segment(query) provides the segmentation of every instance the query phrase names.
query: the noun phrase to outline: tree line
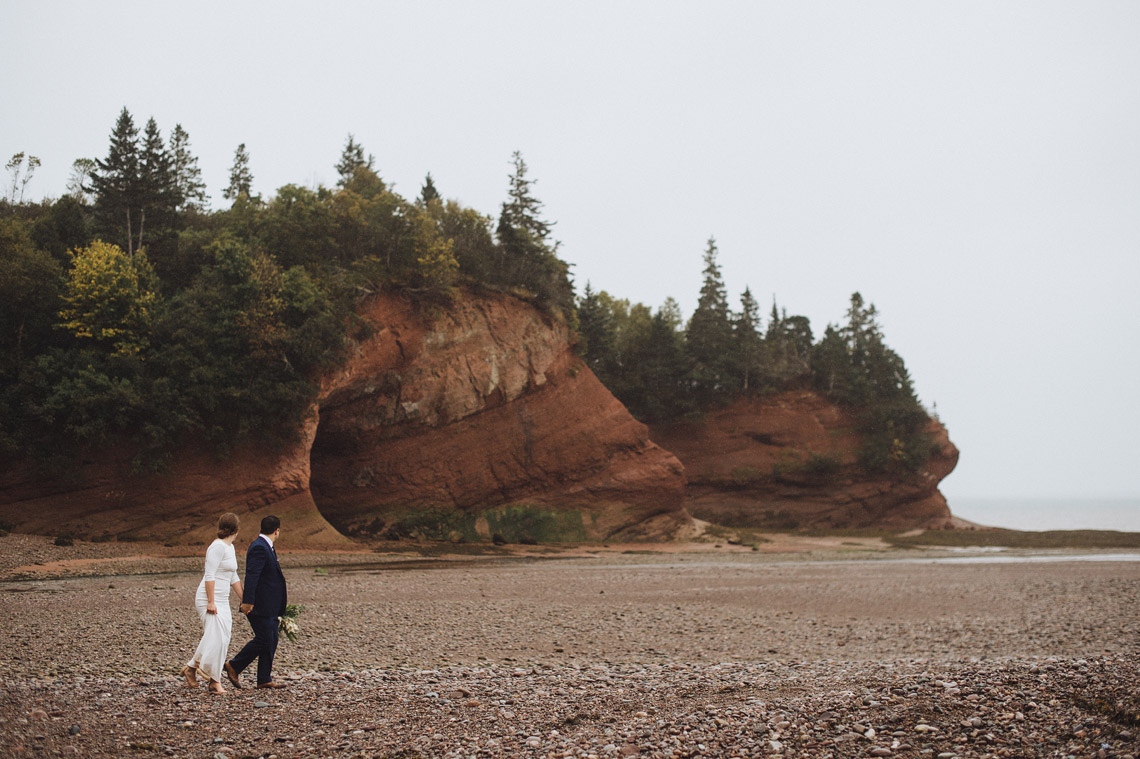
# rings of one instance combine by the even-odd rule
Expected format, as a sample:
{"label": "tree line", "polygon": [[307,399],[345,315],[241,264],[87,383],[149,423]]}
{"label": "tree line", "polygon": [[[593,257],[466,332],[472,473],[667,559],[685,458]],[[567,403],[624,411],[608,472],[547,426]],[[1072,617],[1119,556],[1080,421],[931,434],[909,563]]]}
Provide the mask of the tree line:
{"label": "tree line", "polygon": [[851,412],[864,441],[858,453],[860,464],[869,470],[917,470],[930,456],[931,442],[924,430],[929,417],[919,401],[902,358],[885,344],[874,304],[867,304],[859,292],[852,294],[844,324],[828,326],[819,341],[814,340],[809,318],[789,314],[774,302],[765,326],[758,304],[749,287],[742,292],[738,311],[732,311],[718,261],[716,240],[710,239],[704,252],[704,267],[697,307],[686,323],[675,300],[670,298],[657,310],[593,290],[588,282],[578,303],[579,349],[586,363],[639,420],[648,423],[665,423],[693,417],[743,396],[767,394],[793,388],[814,388]]}
{"label": "tree line", "polygon": [[11,182],[0,202],[0,453],[18,453],[65,468],[80,447],[110,440],[132,442],[139,469],[161,469],[176,446],[191,435],[210,442],[222,453],[251,434],[271,439],[291,436],[316,392],[315,377],[340,359],[347,337],[364,328],[352,318],[356,303],[370,294],[394,288],[429,306],[449,299],[459,284],[503,290],[536,303],[558,319],[572,319],[575,305],[568,264],[561,260],[523,157],[515,152],[498,220],[443,198],[429,172],[417,199],[405,200],[382,179],[373,159],[350,134],[338,162],[335,188],[284,185],[268,200],[257,194],[245,143],[237,147],[224,197],[229,207],[212,212],[188,133],[177,124],[166,140],[154,118],[140,131],[125,107],[111,130],[106,157],[75,161],[66,194],[56,200],[24,202],[23,190],[40,161],[17,153],[7,166]]}
{"label": "tree line", "polygon": [[337,164],[335,187],[284,185],[266,200],[256,191],[247,146],[237,146],[221,210],[212,210],[187,131],[177,124],[165,140],[154,118],[140,131],[125,107],[112,128],[105,158],[75,160],[65,196],[34,204],[22,199],[39,159],[19,153],[6,165],[11,178],[0,205],[0,453],[18,453],[66,468],[80,447],[110,440],[132,442],[140,469],[161,469],[176,446],[191,436],[213,443],[220,455],[250,435],[272,440],[293,436],[316,392],[315,377],[340,360],[348,338],[363,333],[353,311],[362,297],[394,288],[428,307],[450,299],[459,285],[511,292],[576,327],[581,357],[639,420],[660,422],[685,418],[742,395],[813,386],[856,414],[866,442],[860,458],[868,468],[918,467],[930,451],[922,429],[926,419],[902,360],[883,342],[874,307],[853,294],[846,321],[814,340],[809,320],[774,306],[764,325],[753,293],[746,288],[735,311],[729,305],[713,239],[708,242],[698,307],[686,322],[672,298],[656,311],[586,287],[578,298],[522,156],[515,152],[498,219],[443,198],[429,172],[416,199],[406,200],[384,181],[373,157],[349,134]]}

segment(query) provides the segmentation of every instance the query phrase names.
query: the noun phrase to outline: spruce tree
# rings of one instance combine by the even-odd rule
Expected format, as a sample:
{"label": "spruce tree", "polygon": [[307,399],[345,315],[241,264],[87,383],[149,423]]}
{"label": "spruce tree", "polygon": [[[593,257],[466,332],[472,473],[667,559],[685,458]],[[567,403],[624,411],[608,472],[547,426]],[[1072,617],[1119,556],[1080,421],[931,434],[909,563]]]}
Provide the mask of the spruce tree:
{"label": "spruce tree", "polygon": [[760,318],[758,314],[758,304],[747,286],[741,297],[741,311],[737,316],[734,325],[735,356],[739,364],[738,369],[741,381],[741,389],[748,391],[752,386],[755,373],[760,363],[763,345],[760,333]]}
{"label": "spruce tree", "polygon": [[548,244],[553,223],[541,219],[542,204],[532,193],[532,185],[537,181],[527,178],[528,167],[519,151],[515,151],[512,156],[514,171],[509,177],[508,199],[502,206],[499,223],[500,240],[512,244],[523,246],[529,243],[541,248],[554,249]]}
{"label": "spruce tree", "polygon": [[168,148],[175,192],[176,209],[180,212],[203,212],[208,201],[205,184],[202,180],[197,157],[190,152],[189,134],[177,123],[170,136]]}
{"label": "spruce tree", "polygon": [[577,304],[578,330],[580,336],[579,353],[589,367],[604,383],[612,379],[617,365],[616,332],[613,316],[604,299],[592,289],[590,282],[586,282],[583,295]]}
{"label": "spruce tree", "polygon": [[426,207],[432,200],[440,200],[441,196],[436,187],[430,172],[427,172],[418,201],[419,205]]}
{"label": "spruce tree", "polygon": [[97,170],[91,177],[91,189],[95,196],[95,214],[98,222],[105,232],[114,239],[125,239],[128,254],[133,254],[135,247],[134,229],[137,224],[139,187],[139,154],[138,131],[128,110],[123,107],[111,136],[110,146],[106,159],[96,160]]}
{"label": "spruce tree", "polygon": [[229,200],[236,200],[240,197],[252,198],[251,189],[253,177],[249,167],[250,156],[246,149],[245,143],[241,143],[235,151],[234,160],[230,173],[229,185],[223,193],[223,197]]}
{"label": "spruce tree", "polygon": [[139,163],[139,189],[138,196],[139,212],[138,247],[145,245],[144,233],[152,232],[151,237],[157,238],[174,227],[177,202],[177,193],[170,158],[155,120],[151,117],[147,122],[142,140]]}
{"label": "spruce tree", "polygon": [[731,389],[731,360],[733,345],[733,333],[725,287],[717,259],[718,251],[715,239],[710,237],[704,256],[703,282],[697,306],[689,322],[685,340],[687,352],[693,363],[693,384],[702,405],[712,402],[718,396]]}
{"label": "spruce tree", "polygon": [[342,151],[341,157],[335,167],[340,177],[337,183],[338,187],[345,188],[351,181],[357,172],[362,167],[374,172],[374,158],[371,154],[365,159],[363,146],[355,141],[354,136],[350,133],[347,138],[345,146]]}

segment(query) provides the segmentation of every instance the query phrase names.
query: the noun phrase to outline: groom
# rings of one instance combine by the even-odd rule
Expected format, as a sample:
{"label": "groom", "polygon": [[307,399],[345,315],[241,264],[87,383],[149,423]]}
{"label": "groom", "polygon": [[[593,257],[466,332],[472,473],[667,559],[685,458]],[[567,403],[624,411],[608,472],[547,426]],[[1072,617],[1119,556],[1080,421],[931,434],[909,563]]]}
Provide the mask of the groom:
{"label": "groom", "polygon": [[238,676],[254,659],[258,658],[257,675],[257,688],[281,688],[285,685],[272,679],[272,664],[278,641],[279,617],[285,613],[287,600],[286,583],[275,553],[274,545],[280,534],[280,518],[266,515],[261,521],[259,537],[247,548],[244,589],[240,611],[247,615],[255,637],[241,651],[224,665],[228,678],[237,689],[241,687]]}

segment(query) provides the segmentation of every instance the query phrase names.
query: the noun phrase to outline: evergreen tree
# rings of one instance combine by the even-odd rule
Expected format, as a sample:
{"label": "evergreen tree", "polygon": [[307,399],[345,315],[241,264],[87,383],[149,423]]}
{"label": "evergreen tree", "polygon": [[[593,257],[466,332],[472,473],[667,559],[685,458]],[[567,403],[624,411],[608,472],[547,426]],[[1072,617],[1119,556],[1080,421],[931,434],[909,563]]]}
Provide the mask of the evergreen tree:
{"label": "evergreen tree", "polygon": [[111,135],[110,147],[106,159],[96,160],[97,172],[91,175],[91,188],[95,196],[95,212],[97,223],[114,239],[121,239],[126,242],[128,254],[133,254],[136,246],[135,228],[138,223],[140,184],[139,178],[140,166],[138,131],[128,110],[124,106]]}
{"label": "evergreen tree", "polygon": [[441,197],[434,183],[430,172],[428,172],[425,177],[424,183],[422,187],[418,202],[420,206],[425,207],[434,200],[440,200]]}
{"label": "evergreen tree", "polygon": [[729,312],[725,287],[717,259],[718,251],[714,238],[709,238],[704,256],[703,282],[697,306],[689,322],[685,338],[686,350],[693,363],[693,384],[701,406],[710,403],[719,395],[731,389],[731,366],[733,343],[733,330]]}
{"label": "evergreen tree", "polygon": [[509,177],[508,200],[503,203],[499,221],[499,234],[501,243],[514,246],[522,253],[526,253],[525,247],[530,246],[552,250],[557,248],[557,244],[550,246],[549,239],[553,223],[545,221],[541,218],[542,203],[532,193],[532,186],[536,180],[527,179],[528,168],[520,152],[516,150],[512,156],[514,171]]}
{"label": "evergreen tree", "polygon": [[577,309],[580,340],[578,350],[589,367],[605,383],[607,377],[612,379],[617,365],[616,354],[616,333],[613,316],[603,299],[592,288],[590,282],[586,282],[583,296],[579,299]]}
{"label": "evergreen tree", "polygon": [[754,375],[760,363],[763,344],[760,332],[760,319],[758,313],[758,304],[747,286],[741,297],[741,311],[737,316],[734,325],[735,356],[738,362],[742,388],[745,392],[750,389]]}
{"label": "evergreen tree", "polygon": [[[138,204],[139,208],[138,247],[145,245],[144,234],[148,231],[155,231],[155,238],[175,226],[175,211],[177,204],[177,192],[170,159],[155,120],[150,118],[145,127],[139,158]],[[150,218],[150,227],[148,230],[148,214]]]}
{"label": "evergreen tree", "polygon": [[229,184],[223,194],[224,199],[235,200],[243,196],[248,199],[254,199],[252,195],[252,186],[253,176],[249,166],[250,157],[246,149],[245,143],[241,143],[235,151],[233,164],[231,168]]}
{"label": "evergreen tree", "polygon": [[823,337],[812,353],[812,376],[814,386],[834,399],[844,402],[848,400],[850,393],[851,375],[851,363],[846,343],[839,331],[834,325],[828,323]]}
{"label": "evergreen tree", "polygon": [[690,368],[685,352],[683,335],[678,329],[679,315],[673,313],[668,300],[665,305],[654,314],[647,339],[646,360],[638,367],[643,375],[642,386],[646,389],[649,402],[639,418],[648,423],[662,422],[678,418],[693,410],[688,391],[687,384]]}
{"label": "evergreen tree", "polygon": [[374,172],[374,158],[371,154],[365,159],[363,147],[355,141],[351,132],[348,137],[340,159],[336,165],[336,169],[340,177],[337,183],[338,187],[344,188],[350,183],[357,172],[362,167]]}
{"label": "evergreen tree", "polygon": [[168,152],[171,165],[177,210],[184,213],[188,211],[202,213],[209,198],[206,192],[206,186],[202,179],[197,157],[190,152],[189,134],[177,123],[169,139]]}
{"label": "evergreen tree", "polygon": [[552,223],[541,219],[542,203],[530,192],[535,180],[527,179],[527,165],[517,150],[511,159],[516,170],[509,177],[508,200],[502,204],[497,230],[500,258],[496,279],[502,284],[523,287],[536,295],[540,301],[564,313],[571,312],[574,307],[574,296],[569,274],[569,265],[555,256],[559,243],[549,241]]}

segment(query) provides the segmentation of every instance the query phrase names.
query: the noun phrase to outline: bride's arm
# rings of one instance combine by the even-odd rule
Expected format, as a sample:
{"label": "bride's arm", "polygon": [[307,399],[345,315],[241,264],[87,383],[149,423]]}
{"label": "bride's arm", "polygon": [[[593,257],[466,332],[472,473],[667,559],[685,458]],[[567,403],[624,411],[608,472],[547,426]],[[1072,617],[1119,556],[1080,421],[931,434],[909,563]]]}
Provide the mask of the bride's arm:
{"label": "bride's arm", "polygon": [[221,560],[224,555],[224,547],[217,541],[207,549],[204,574],[204,585],[206,593],[207,603],[206,609],[208,614],[217,614],[217,609],[215,602],[215,590],[216,576]]}
{"label": "bride's arm", "polygon": [[231,586],[240,603],[243,593],[242,583],[240,579],[235,579]]}
{"label": "bride's arm", "polygon": [[207,601],[206,609],[208,614],[217,614],[217,609],[214,598],[215,584],[215,580],[207,580],[204,584],[205,586]]}

